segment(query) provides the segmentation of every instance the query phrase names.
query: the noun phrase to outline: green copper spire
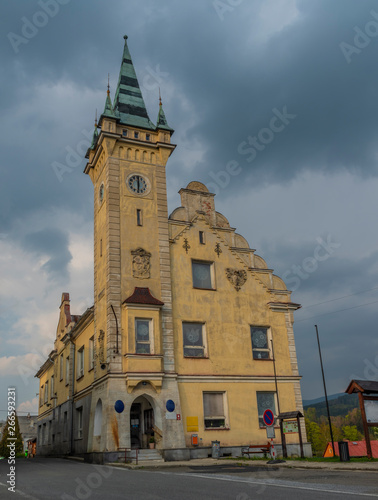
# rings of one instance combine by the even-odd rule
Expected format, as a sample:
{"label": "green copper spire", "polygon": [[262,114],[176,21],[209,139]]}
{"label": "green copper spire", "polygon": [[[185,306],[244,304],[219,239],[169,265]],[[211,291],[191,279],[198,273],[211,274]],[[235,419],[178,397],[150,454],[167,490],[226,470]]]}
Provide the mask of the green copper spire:
{"label": "green copper spire", "polygon": [[157,128],[152,123],[149,118],[143,98],[127,44],[127,35],[124,36],[125,42],[123,56],[114,102],[114,115],[118,118],[122,124],[154,130]]}
{"label": "green copper spire", "polygon": [[110,96],[110,91],[109,78],[109,74],[108,76],[108,82],[107,95],[106,99],[105,106],[104,110],[100,119],[100,122],[103,116],[113,118],[115,118],[115,114],[114,113],[112,104]]}
{"label": "green copper spire", "polygon": [[161,97],[159,95],[159,110],[157,122],[157,128],[169,131],[173,133],[175,131],[170,127],[169,127],[164,111],[162,105]]}
{"label": "green copper spire", "polygon": [[96,109],[95,127],[92,139],[92,141],[91,145],[89,149],[95,149],[96,144],[98,139],[99,134],[98,130],[97,119],[97,111]]}

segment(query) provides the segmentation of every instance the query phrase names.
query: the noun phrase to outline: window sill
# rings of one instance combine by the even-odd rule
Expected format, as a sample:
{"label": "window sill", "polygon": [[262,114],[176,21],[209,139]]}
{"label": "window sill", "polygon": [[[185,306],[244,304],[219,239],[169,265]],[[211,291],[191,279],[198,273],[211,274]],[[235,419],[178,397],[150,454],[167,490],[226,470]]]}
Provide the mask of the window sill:
{"label": "window sill", "polygon": [[223,427],[215,428],[217,427],[214,427],[210,428],[206,428],[203,430],[208,431],[228,431],[231,429],[228,427]]}
{"label": "window sill", "polygon": [[196,290],[214,291],[216,291],[216,288],[210,288],[194,287],[193,285],[193,289]]}
{"label": "window sill", "polygon": [[272,358],[253,358],[253,361],[276,361]]}
{"label": "window sill", "polygon": [[76,381],[78,381],[84,377],[84,375],[80,375],[80,376],[76,378]]}
{"label": "window sill", "polygon": [[88,372],[90,372],[94,370],[94,367],[93,367],[89,369]]}
{"label": "window sill", "polygon": [[209,356],[184,356],[184,359],[209,359]]}

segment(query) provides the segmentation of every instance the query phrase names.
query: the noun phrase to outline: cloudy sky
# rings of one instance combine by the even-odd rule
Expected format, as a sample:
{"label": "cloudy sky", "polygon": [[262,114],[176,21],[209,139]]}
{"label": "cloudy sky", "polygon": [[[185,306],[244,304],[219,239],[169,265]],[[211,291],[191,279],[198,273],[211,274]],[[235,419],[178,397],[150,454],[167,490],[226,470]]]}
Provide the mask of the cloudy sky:
{"label": "cloudy sky", "polygon": [[151,119],[157,120],[159,86],[169,124],[176,130],[174,141],[178,146],[167,169],[170,212],[179,204],[178,190],[192,180],[200,180],[216,192],[216,206],[294,292],[292,298],[304,306],[296,314],[295,332],[304,400],[323,395],[314,324],[319,326],[329,393],[343,392],[351,378],[378,378],[377,308],[378,304],[378,237],[377,233],[378,153],[378,6],[376,0],[162,0],[39,0],[3,2],[1,19],[1,119],[0,334],[0,411],[6,408],[6,387],[16,385],[20,411],[36,410],[38,385],[33,375],[52,348],[62,291],[71,293],[72,313],[81,314],[93,301],[93,225],[92,182],[82,172],[86,162],[82,157],[93,129],[95,111],[104,107],[108,72],[113,96],[123,49],[123,34],[129,34],[129,46]]}

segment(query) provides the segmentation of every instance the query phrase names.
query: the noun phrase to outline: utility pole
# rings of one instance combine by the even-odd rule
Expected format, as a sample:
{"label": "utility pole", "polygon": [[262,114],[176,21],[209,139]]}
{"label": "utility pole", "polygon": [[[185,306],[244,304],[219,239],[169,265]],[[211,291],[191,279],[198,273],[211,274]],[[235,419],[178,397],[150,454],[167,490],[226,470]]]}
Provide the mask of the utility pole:
{"label": "utility pole", "polygon": [[317,325],[314,325],[315,327],[316,332],[319,351],[320,362],[321,366],[322,375],[324,388],[325,398],[327,410],[328,419],[330,431],[331,440],[332,444],[333,454],[334,458],[336,456],[335,451],[333,435],[329,407],[327,393],[325,379],[323,365],[321,351],[319,339],[318,329]]}

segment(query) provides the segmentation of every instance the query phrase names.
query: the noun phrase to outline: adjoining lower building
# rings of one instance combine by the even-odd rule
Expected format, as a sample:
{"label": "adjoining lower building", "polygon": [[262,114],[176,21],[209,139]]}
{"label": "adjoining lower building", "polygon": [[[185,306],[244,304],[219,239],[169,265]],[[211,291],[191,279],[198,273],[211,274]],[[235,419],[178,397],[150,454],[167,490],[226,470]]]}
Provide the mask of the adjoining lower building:
{"label": "adjoining lower building", "polygon": [[[215,208],[214,195],[201,182],[191,182],[180,191],[181,205],[168,216],[166,182],[166,163],[176,147],[171,141],[173,130],[168,124],[161,101],[156,126],[149,118],[125,38],[125,43],[118,83],[113,103],[108,89],[104,111],[96,125],[85,171],[94,185],[94,305],[80,316],[71,315],[69,293],[63,293],[54,347],[36,376],[40,379],[37,454],[58,456],[68,454],[84,456],[90,460],[115,460],[120,448],[148,448],[151,441],[166,460],[209,456],[212,441],[219,441],[222,454],[240,455],[242,446],[267,443],[263,414],[268,407],[275,413],[303,410],[293,328],[293,312],[301,306],[292,302],[285,284]],[[297,433],[286,438],[288,454],[299,454]],[[311,446],[305,442],[305,453],[311,456]],[[306,442],[306,432],[302,421],[302,436]],[[281,443],[278,427],[275,442]]]}

